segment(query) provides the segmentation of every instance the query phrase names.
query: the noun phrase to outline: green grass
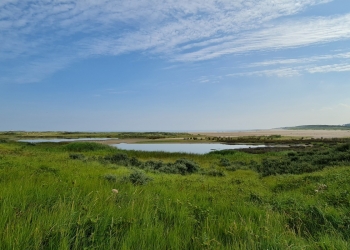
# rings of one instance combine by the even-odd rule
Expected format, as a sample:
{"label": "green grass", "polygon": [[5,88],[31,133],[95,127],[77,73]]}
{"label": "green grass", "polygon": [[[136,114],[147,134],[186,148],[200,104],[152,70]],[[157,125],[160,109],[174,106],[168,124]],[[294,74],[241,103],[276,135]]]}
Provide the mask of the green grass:
{"label": "green grass", "polygon": [[75,132],[53,131],[40,132],[20,131],[2,131],[0,134],[0,139],[9,139],[13,140],[24,139],[34,139],[57,138],[73,139],[82,138],[118,138],[122,139],[131,138],[156,139],[169,138],[180,138],[189,136],[189,133],[182,133],[160,132]]}
{"label": "green grass", "polygon": [[[124,151],[97,144],[85,143],[57,144],[49,143],[35,145],[0,141],[0,249],[267,249],[349,249],[350,227],[350,164],[345,162],[334,167],[325,165],[322,170],[310,173],[296,175],[288,174],[263,177],[251,167],[251,161],[260,164],[266,159],[277,159],[292,156],[289,151],[258,154],[250,154],[242,152],[214,153],[204,155],[159,153]],[[201,169],[197,174],[167,174],[111,162],[106,156],[125,152],[129,158],[135,157],[142,162],[152,160],[171,163],[184,158],[197,163]],[[330,146],[329,150],[339,150],[343,153],[349,153],[347,146]],[[223,162],[238,166],[235,171],[227,170],[225,166],[220,166]],[[202,174],[219,169],[224,175]],[[132,178],[141,179],[148,177],[148,182],[132,182]],[[118,194],[114,193],[111,189],[118,189]]]}

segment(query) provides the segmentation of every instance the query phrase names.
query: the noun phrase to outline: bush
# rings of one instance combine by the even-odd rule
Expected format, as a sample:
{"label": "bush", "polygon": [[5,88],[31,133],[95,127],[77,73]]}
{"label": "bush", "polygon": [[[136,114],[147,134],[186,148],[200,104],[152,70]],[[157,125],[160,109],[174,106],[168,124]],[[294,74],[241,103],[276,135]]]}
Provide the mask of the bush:
{"label": "bush", "polygon": [[131,173],[128,178],[131,183],[135,185],[144,185],[148,183],[148,182],[152,180],[153,179],[149,177],[144,173],[140,171],[135,171]]}
{"label": "bush", "polygon": [[142,165],[142,162],[137,159],[136,157],[132,157],[130,160],[130,164],[133,166],[138,167]]}
{"label": "bush", "polygon": [[175,163],[181,174],[192,173],[198,172],[198,171],[200,168],[196,163],[191,161],[187,159],[180,159],[175,162]]}
{"label": "bush", "polygon": [[182,164],[174,164],[168,163],[170,164],[167,164],[158,169],[159,172],[171,174],[179,174],[184,171],[186,170],[184,165]]}
{"label": "bush", "polygon": [[157,161],[151,160],[144,162],[142,162],[135,157],[129,158],[127,154],[123,153],[119,153],[107,156],[102,159],[113,164],[117,164],[127,166],[131,166],[152,171],[167,173],[176,174],[181,174],[183,175],[197,172],[200,168],[196,163],[191,161],[187,159],[179,159],[173,163],[165,163],[161,161]]}
{"label": "bush", "polygon": [[116,164],[128,166],[130,162],[129,159],[128,155],[124,153],[116,153],[116,154],[108,156],[107,155],[104,159],[112,163],[112,164]]}
{"label": "bush", "polygon": [[141,168],[153,171],[172,174],[181,174],[183,175],[196,172],[200,169],[198,165],[195,163],[189,160],[185,159],[180,159],[172,163],[164,163],[161,161],[148,161],[140,165]]}
{"label": "bush", "polygon": [[158,170],[163,167],[164,163],[161,161],[155,161],[151,160],[149,161],[148,161],[143,164],[142,163],[142,168],[152,170]]}

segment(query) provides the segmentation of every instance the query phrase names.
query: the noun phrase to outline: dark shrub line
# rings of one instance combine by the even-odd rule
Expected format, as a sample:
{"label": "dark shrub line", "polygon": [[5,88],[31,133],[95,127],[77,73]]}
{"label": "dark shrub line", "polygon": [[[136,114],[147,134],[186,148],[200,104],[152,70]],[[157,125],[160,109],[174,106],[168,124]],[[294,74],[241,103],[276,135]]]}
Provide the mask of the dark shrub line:
{"label": "dark shrub line", "polygon": [[107,156],[102,159],[108,161],[113,164],[117,164],[119,165],[136,167],[141,169],[165,173],[178,174],[182,174],[182,175],[195,173],[199,171],[200,169],[199,165],[196,163],[187,159],[179,159],[172,163],[165,163],[161,161],[155,161],[149,160],[151,161],[142,162],[135,157],[129,158],[127,154],[123,153],[115,153],[117,154]]}

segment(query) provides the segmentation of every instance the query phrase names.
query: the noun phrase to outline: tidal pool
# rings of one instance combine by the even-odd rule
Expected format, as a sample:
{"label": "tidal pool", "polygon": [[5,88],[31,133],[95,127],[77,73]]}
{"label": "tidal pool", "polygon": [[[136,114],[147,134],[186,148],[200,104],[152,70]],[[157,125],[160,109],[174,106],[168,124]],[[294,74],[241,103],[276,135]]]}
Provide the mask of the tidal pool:
{"label": "tidal pool", "polygon": [[153,151],[174,152],[178,152],[198,154],[205,154],[216,150],[235,149],[249,148],[266,147],[265,145],[228,145],[224,144],[202,143],[193,144],[191,143],[175,143],[169,144],[171,143],[149,144],[133,144],[121,143],[119,144],[114,144],[110,145],[120,149],[127,150]]}

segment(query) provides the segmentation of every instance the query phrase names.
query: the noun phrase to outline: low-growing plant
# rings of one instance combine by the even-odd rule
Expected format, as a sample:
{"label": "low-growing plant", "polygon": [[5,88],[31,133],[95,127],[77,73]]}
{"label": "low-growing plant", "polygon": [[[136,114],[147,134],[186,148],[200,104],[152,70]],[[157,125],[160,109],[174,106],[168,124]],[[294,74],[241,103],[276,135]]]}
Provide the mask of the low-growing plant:
{"label": "low-growing plant", "polygon": [[129,166],[130,164],[130,160],[127,154],[125,153],[117,153],[113,155],[109,155],[105,157],[103,158],[111,163],[124,166]]}
{"label": "low-growing plant", "polygon": [[180,160],[176,160],[175,164],[178,166],[182,166],[181,167],[180,173],[182,174],[191,173],[199,172],[198,171],[200,168],[197,163],[194,162],[190,160],[186,159],[178,159]]}
{"label": "low-growing plant", "polygon": [[130,162],[131,166],[140,167],[142,164],[142,162],[135,157],[132,157],[129,162]]}
{"label": "low-growing plant", "polygon": [[132,184],[137,185],[144,185],[148,183],[150,181],[152,181],[152,178],[151,178],[144,173],[145,172],[139,171],[133,171],[128,177],[129,180]]}
{"label": "low-growing plant", "polygon": [[181,175],[196,173],[200,168],[198,164],[190,160],[186,159],[179,159],[172,163],[165,163],[160,160],[157,161],[151,160],[143,162],[139,160],[135,157],[130,158],[126,153],[115,153],[117,154],[107,156],[102,159],[111,163],[126,166],[130,166],[146,170],[155,172],[159,172],[173,174],[183,174]]}

